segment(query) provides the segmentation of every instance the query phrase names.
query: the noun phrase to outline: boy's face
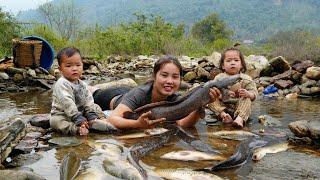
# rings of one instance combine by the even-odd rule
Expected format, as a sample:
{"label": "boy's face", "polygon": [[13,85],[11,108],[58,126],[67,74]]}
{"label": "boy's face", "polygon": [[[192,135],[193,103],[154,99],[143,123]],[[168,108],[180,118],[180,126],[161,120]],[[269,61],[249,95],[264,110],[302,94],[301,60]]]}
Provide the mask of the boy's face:
{"label": "boy's face", "polygon": [[81,57],[79,53],[76,53],[70,57],[64,56],[62,56],[61,63],[59,67],[59,69],[63,76],[71,82],[77,82],[80,78],[82,74],[83,70],[83,65]]}

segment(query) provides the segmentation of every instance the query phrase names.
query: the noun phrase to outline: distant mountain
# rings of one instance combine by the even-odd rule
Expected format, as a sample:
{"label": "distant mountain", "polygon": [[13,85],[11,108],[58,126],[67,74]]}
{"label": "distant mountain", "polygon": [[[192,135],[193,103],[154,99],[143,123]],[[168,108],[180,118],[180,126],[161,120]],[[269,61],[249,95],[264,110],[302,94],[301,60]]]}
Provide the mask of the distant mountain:
{"label": "distant mountain", "polygon": [[[133,13],[139,12],[148,15],[152,14],[162,16],[167,21],[174,23],[184,23],[189,28],[196,22],[208,15],[214,12],[218,13],[221,17],[235,33],[235,38],[243,40],[248,39],[262,40],[267,37],[279,31],[300,28],[320,30],[320,0],[74,0],[75,4],[81,9],[81,20],[84,25],[92,25],[97,23],[105,26],[116,25],[125,22],[131,21],[135,19]],[[17,17],[20,21],[27,22],[33,20],[40,21],[41,19],[35,9],[19,13]],[[54,0],[53,3],[58,3],[62,0]]]}

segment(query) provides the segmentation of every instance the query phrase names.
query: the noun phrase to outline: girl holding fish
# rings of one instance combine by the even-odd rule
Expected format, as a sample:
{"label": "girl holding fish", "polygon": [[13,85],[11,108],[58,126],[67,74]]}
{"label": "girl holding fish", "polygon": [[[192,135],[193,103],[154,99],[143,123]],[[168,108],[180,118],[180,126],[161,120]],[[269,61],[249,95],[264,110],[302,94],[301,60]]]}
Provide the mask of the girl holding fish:
{"label": "girl holding fish", "polygon": [[[164,101],[175,101],[179,96],[177,93],[180,87],[182,72],[182,67],[179,61],[175,57],[169,56],[164,56],[155,63],[152,76],[152,80],[131,90],[127,93],[119,95],[115,97],[111,100],[111,110],[114,106],[115,108],[111,113],[109,117],[109,121],[116,127],[120,129],[139,129],[150,128],[159,123],[165,121],[165,117],[158,119],[149,119],[151,112],[144,113],[136,120],[125,118],[125,114],[132,112],[136,109],[143,106],[148,104],[153,103]],[[177,124],[184,127],[188,127],[192,126],[199,120],[201,115],[204,114],[204,110],[202,107],[201,110],[196,110],[180,120],[176,121]],[[211,89],[209,93],[211,98],[211,102],[213,102],[215,97],[218,96],[218,91],[215,89]],[[177,112],[171,112],[174,113],[179,113]]]}
{"label": "girl holding fish", "polygon": [[258,92],[256,86],[251,77],[245,74],[246,68],[244,57],[239,49],[235,48],[229,48],[223,52],[220,61],[220,69],[224,72],[217,75],[215,79],[223,78],[234,75],[239,74],[241,75],[242,80],[233,85],[226,91],[222,93],[215,87],[215,93],[217,100],[214,102],[208,105],[210,109],[216,113],[218,117],[222,122],[227,124],[232,123],[236,127],[242,128],[244,124],[247,120],[251,112],[251,101],[255,100]]}

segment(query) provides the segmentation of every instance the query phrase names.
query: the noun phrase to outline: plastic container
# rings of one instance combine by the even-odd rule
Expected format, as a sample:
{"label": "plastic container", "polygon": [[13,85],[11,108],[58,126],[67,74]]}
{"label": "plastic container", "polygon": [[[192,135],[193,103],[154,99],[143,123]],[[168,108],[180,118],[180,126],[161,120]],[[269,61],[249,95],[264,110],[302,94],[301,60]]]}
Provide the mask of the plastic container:
{"label": "plastic container", "polygon": [[263,94],[267,95],[268,94],[274,93],[278,91],[278,88],[273,85],[270,85],[268,86],[264,89]]}
{"label": "plastic container", "polygon": [[53,63],[54,57],[54,51],[51,45],[44,39],[38,36],[27,36],[22,39],[35,40],[43,41],[42,42],[42,49],[40,59],[40,67],[45,68],[43,69],[49,70],[51,67]]}

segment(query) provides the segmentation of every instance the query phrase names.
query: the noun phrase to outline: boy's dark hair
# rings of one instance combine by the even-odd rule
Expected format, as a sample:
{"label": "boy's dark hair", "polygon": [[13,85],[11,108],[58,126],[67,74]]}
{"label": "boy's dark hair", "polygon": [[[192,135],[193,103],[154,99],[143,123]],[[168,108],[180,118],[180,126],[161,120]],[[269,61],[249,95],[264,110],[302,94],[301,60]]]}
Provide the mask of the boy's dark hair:
{"label": "boy's dark hair", "polygon": [[62,59],[63,56],[70,57],[77,53],[81,56],[80,50],[74,47],[67,47],[62,49],[58,52],[58,53],[56,57],[58,61],[58,64],[60,67]]}
{"label": "boy's dark hair", "polygon": [[153,69],[153,77],[155,77],[157,73],[161,68],[164,65],[168,63],[172,63],[176,65],[178,67],[180,76],[182,77],[182,66],[177,58],[173,56],[167,55],[160,58],[160,59],[156,61]]}
{"label": "boy's dark hair", "polygon": [[234,51],[238,52],[241,62],[242,66],[241,72],[244,73],[245,73],[247,69],[246,66],[246,65],[243,54],[241,52],[238,48],[232,47],[230,48],[229,48],[223,51],[223,53],[221,55],[219,68],[224,72],[223,68],[222,68],[225,57],[227,52],[230,51]]}

